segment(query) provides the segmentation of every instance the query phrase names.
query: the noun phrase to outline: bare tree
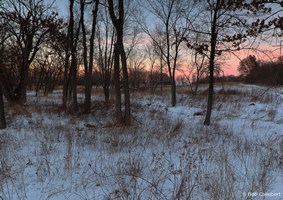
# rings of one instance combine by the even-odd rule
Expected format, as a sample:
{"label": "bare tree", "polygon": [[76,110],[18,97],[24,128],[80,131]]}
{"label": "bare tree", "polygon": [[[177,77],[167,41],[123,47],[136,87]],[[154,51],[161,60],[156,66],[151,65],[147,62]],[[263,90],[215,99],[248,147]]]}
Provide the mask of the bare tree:
{"label": "bare tree", "polygon": [[[185,71],[182,69],[178,70],[182,72],[182,78],[185,78],[188,83],[193,94],[197,94],[201,78],[204,78],[204,75],[206,75],[209,73],[208,66],[208,58],[203,54],[201,54],[194,50],[192,50],[191,53],[191,58],[188,64],[187,71]],[[188,71],[188,75],[187,73]]]}
{"label": "bare tree", "polygon": [[56,84],[58,84],[59,80],[60,77],[61,79],[61,73],[63,72],[64,62],[64,57],[63,52],[61,48],[57,46],[57,42],[54,42],[55,47],[52,47],[51,43],[45,45],[44,48],[41,48],[35,58],[34,61],[31,66],[30,71],[29,79],[29,83],[30,89],[33,84],[35,85],[36,96],[40,90],[43,90],[44,95],[47,95],[55,89]]}
{"label": "bare tree", "polygon": [[[35,56],[41,45],[49,40],[51,34],[56,34],[61,27],[61,20],[58,20],[56,12],[49,13],[50,7],[45,5],[43,0],[28,1],[22,0],[7,0],[1,6],[1,10],[0,17],[5,20],[6,29],[9,33],[10,36],[9,41],[15,44],[19,47],[19,52],[20,57],[19,64],[19,79],[13,93],[7,96],[8,100],[12,101],[25,102],[26,100],[26,93],[28,81],[28,74],[30,66]],[[12,91],[10,91],[4,87],[4,94]]]}
{"label": "bare tree", "polygon": [[115,31],[113,25],[111,24],[111,20],[108,12],[106,7],[102,7],[105,9],[100,9],[100,15],[97,34],[98,50],[97,56],[99,71],[101,72],[102,76],[102,85],[106,103],[107,102],[109,102],[110,98],[110,86],[112,74],[113,66],[113,52],[115,35]]}
{"label": "bare tree", "polygon": [[147,45],[145,50],[146,56],[146,62],[149,66],[150,71],[148,77],[149,80],[148,81],[149,87],[151,88],[151,92],[152,94],[157,86],[157,82],[153,75],[156,70],[157,66],[158,56],[156,53],[154,48],[152,44],[148,45]]}
{"label": "bare tree", "polygon": [[[192,92],[195,94],[198,92],[199,83],[201,78],[209,72],[208,68],[209,64],[209,61],[208,56],[200,52],[196,49],[191,49],[189,53],[191,54],[188,65],[189,76],[182,69],[183,74],[186,78],[190,86]],[[196,43],[200,43],[205,40],[203,39],[205,38],[201,38],[201,34],[196,33],[194,37],[193,35],[193,39]]]}
{"label": "bare tree", "polygon": [[66,41],[65,42],[65,46],[64,44],[63,46],[65,53],[64,73],[63,82],[63,90],[62,107],[65,108],[67,107],[68,95],[68,93],[70,85],[70,76],[69,72],[70,68],[70,51],[71,41],[70,39],[71,35],[71,31],[73,31],[74,22],[73,9],[74,5],[74,1],[73,0],[69,0],[69,20],[68,25],[67,32],[66,36],[63,32],[62,37],[63,35],[62,40]]}
{"label": "bare tree", "polygon": [[263,5],[255,1],[246,4],[244,1],[232,1],[210,0],[208,1],[200,1],[197,13],[199,13],[197,18],[192,19],[186,18],[190,23],[190,30],[196,34],[202,36],[203,40],[202,42],[197,42],[191,37],[186,39],[188,47],[197,51],[198,53],[206,55],[209,60],[209,84],[206,116],[204,122],[205,125],[209,125],[212,111],[213,102],[214,80],[216,64],[215,66],[216,58],[221,56],[227,53],[231,53],[239,50],[245,48],[245,45],[249,45],[248,40],[248,36],[256,36],[260,29],[256,30],[253,23],[249,19],[256,16],[265,14],[269,12],[271,8],[267,8]]}
{"label": "bare tree", "polygon": [[180,56],[181,39],[187,34],[187,29],[183,28],[185,22],[182,17],[183,13],[182,12],[190,5],[185,2],[180,0],[161,0],[153,1],[147,0],[143,6],[150,12],[155,16],[158,23],[153,30],[149,25],[144,23],[142,19],[138,19],[144,32],[152,39],[154,43],[158,48],[160,52],[162,60],[167,66],[168,73],[170,78],[171,92],[171,102],[172,106],[176,106],[176,85],[175,76]]}
{"label": "bare tree", "polygon": [[[77,96],[77,77],[78,63],[77,50],[79,38],[79,35],[81,27],[81,23],[75,24],[74,11],[75,0],[69,0],[69,15],[68,28],[67,35],[65,38],[66,43],[65,48],[65,61],[64,70],[63,97],[62,108],[66,108],[67,103],[68,99],[68,95],[71,97],[72,101],[72,106],[74,111],[77,111],[78,107]],[[81,17],[80,15],[79,22],[80,22]]]}
{"label": "bare tree", "polygon": [[139,88],[141,84],[145,82],[145,60],[145,56],[141,51],[143,50],[133,50],[131,54],[129,55],[127,60],[129,72],[129,82],[133,88]]}
{"label": "bare tree", "polygon": [[85,75],[85,112],[90,114],[91,110],[91,100],[92,80],[93,63],[94,51],[94,40],[96,28],[96,22],[98,10],[99,2],[99,0],[94,0],[89,3],[93,3],[92,16],[92,24],[89,42],[89,56],[88,54],[87,39],[87,35],[86,31],[84,14],[85,6],[88,3],[84,0],[80,0],[80,6],[81,16],[80,23],[82,28],[83,46],[83,59]]}
{"label": "bare tree", "polygon": [[194,89],[193,90],[194,93],[197,93],[198,91],[199,84],[200,80],[203,76],[205,74],[208,72],[208,65],[207,58],[202,54],[197,53],[196,51],[192,53],[192,65],[195,69],[195,71],[196,72],[192,73],[193,81],[195,85]]}
{"label": "bare tree", "polygon": [[[124,47],[124,43],[123,39],[124,33],[125,13],[124,8],[124,0],[119,0],[117,6],[119,11],[115,12],[113,0],[108,0],[108,7],[111,19],[116,31],[117,36],[116,43],[114,49],[114,73],[115,85],[116,109],[115,114],[117,123],[120,124],[131,125],[131,111],[130,96],[128,76],[128,72],[126,59],[126,55]],[[122,115],[121,102],[120,79],[120,60],[121,58],[123,77],[124,100],[125,113],[123,117]]]}

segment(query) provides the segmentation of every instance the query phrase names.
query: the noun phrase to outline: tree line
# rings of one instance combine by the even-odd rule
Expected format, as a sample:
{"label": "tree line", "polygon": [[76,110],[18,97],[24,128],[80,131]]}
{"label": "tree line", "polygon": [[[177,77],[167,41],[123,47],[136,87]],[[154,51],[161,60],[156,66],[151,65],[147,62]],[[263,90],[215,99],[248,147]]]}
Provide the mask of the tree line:
{"label": "tree line", "polygon": [[[177,104],[176,95],[176,71],[186,64],[184,64],[189,56],[190,74],[186,76],[189,80],[193,77],[199,81],[205,71],[209,78],[209,92],[207,102],[207,110],[204,124],[209,125],[211,116],[213,102],[214,78],[219,69],[219,65],[226,57],[252,44],[257,35],[268,32],[275,37],[282,37],[283,20],[278,15],[283,5],[281,1],[271,0],[267,1],[219,0],[194,0],[190,1],[174,0],[147,0],[143,1],[121,0],[68,0],[68,10],[66,16],[59,15],[54,8],[54,4],[43,0],[5,0],[0,3],[0,115],[1,127],[6,127],[3,96],[10,102],[22,104],[27,101],[26,92],[31,83],[37,92],[44,87],[45,94],[54,89],[55,83],[59,81],[63,86],[62,107],[66,109],[70,105],[74,111],[78,111],[77,88],[79,75],[83,76],[85,98],[84,107],[84,113],[91,113],[91,92],[95,71],[99,71],[99,76],[105,97],[105,101],[109,101],[110,85],[114,86],[115,106],[114,116],[117,125],[131,125],[132,116],[131,111],[130,88],[134,83],[136,88],[144,68],[147,67],[149,82],[153,83],[157,76],[162,84],[167,77],[171,87],[171,103],[173,107]],[[276,9],[272,10],[271,5],[275,5]]]}
{"label": "tree line", "polygon": [[239,71],[242,81],[252,84],[258,84],[274,86],[279,85],[283,85],[283,60],[281,56],[275,61],[269,61],[257,60],[256,56],[254,55],[249,55],[241,61],[238,67],[238,71]]}

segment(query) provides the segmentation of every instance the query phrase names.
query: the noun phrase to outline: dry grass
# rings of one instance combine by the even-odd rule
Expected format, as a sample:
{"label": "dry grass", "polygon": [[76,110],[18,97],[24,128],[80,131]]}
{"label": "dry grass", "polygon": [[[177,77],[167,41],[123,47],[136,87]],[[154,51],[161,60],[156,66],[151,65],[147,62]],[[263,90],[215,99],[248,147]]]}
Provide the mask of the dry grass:
{"label": "dry grass", "polygon": [[28,106],[20,104],[11,104],[7,105],[9,106],[9,111],[11,115],[16,116],[23,116],[30,117],[31,115],[31,113],[28,107]]}
{"label": "dry grass", "polygon": [[[275,184],[274,172],[282,167],[283,143],[279,136],[270,137],[265,140],[255,140],[238,135],[233,132],[231,127],[214,123],[208,127],[202,125],[202,118],[198,116],[188,116],[178,115],[174,119],[168,114],[170,110],[167,106],[169,100],[158,96],[150,96],[146,105],[140,104],[139,100],[150,91],[136,91],[133,97],[137,99],[133,103],[134,117],[139,121],[130,127],[114,127],[111,116],[113,104],[107,104],[99,100],[93,100],[93,112],[89,115],[79,114],[70,116],[67,112],[57,111],[59,105],[50,103],[46,106],[29,105],[22,112],[20,108],[14,108],[20,112],[14,116],[15,111],[9,111],[9,119],[19,119],[11,124],[11,129],[16,130],[13,134],[0,134],[0,186],[1,194],[4,199],[23,199],[35,183],[40,189],[42,199],[141,199],[155,200],[160,199],[216,200],[220,199],[243,200],[248,199],[247,192],[260,191],[270,191]],[[240,109],[242,104],[234,101],[235,97],[243,98],[249,102],[250,94],[232,89],[219,92],[219,97],[233,103],[233,109]],[[188,98],[201,108],[202,94]],[[270,119],[276,118],[276,110],[270,110],[267,114]],[[223,112],[226,108],[221,107],[217,112]],[[159,105],[154,105],[158,99]]]}
{"label": "dry grass", "polygon": [[238,90],[234,89],[222,89],[218,91],[217,94],[220,95],[228,96],[235,95],[240,96],[244,94],[244,93]]}

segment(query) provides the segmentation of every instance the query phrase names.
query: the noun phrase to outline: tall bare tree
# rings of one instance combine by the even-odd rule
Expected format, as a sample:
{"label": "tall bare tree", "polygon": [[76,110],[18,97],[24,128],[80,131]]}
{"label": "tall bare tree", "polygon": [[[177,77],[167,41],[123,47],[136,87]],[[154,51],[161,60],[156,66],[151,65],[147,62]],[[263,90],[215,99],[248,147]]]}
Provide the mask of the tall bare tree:
{"label": "tall bare tree", "polygon": [[206,55],[209,61],[209,84],[206,116],[204,122],[205,125],[209,125],[211,117],[213,102],[214,80],[216,66],[215,63],[216,59],[223,55],[243,49],[249,45],[248,38],[256,36],[261,30],[255,26],[251,19],[253,17],[261,16],[271,11],[271,8],[265,7],[262,2],[255,1],[249,2],[241,1],[206,0],[202,1],[199,1],[197,15],[198,17],[193,20],[188,18],[187,19],[190,23],[190,29],[196,34],[202,36],[203,40],[204,41],[198,42],[192,38],[186,38],[188,47],[192,48],[198,52],[198,53]]}
{"label": "tall bare tree", "polygon": [[97,57],[99,70],[102,76],[102,85],[105,98],[105,102],[109,102],[110,98],[110,86],[113,68],[113,63],[114,59],[113,55],[114,41],[116,37],[114,28],[111,21],[107,7],[104,7],[104,9],[100,9],[100,15],[98,28],[97,33],[98,50]]}
{"label": "tall bare tree", "polygon": [[69,19],[68,23],[67,34],[62,34],[63,37],[61,38],[65,41],[65,45],[63,45],[63,46],[65,53],[64,73],[63,82],[63,90],[62,107],[65,108],[67,107],[68,95],[68,93],[70,85],[70,76],[69,72],[70,68],[70,50],[71,42],[70,38],[71,36],[71,32],[73,32],[74,22],[73,10],[74,6],[74,2],[73,0],[69,0]]}
{"label": "tall bare tree", "polygon": [[[124,43],[123,39],[124,33],[125,13],[124,6],[124,0],[118,0],[118,4],[117,6],[118,10],[116,11],[113,0],[108,0],[108,6],[109,12],[111,19],[116,31],[117,36],[116,41],[114,52],[114,73],[115,85],[116,109],[115,114],[117,123],[127,125],[125,126],[131,125],[131,111],[130,96],[128,76],[128,72],[126,59],[126,55],[124,47]],[[121,102],[120,79],[120,60],[121,60],[123,76],[124,101],[124,108],[125,106],[124,116],[122,115]],[[116,12],[117,13],[118,16],[116,16]]]}
{"label": "tall bare tree", "polygon": [[142,6],[152,13],[156,21],[156,25],[153,30],[151,25],[143,23],[141,18],[139,21],[143,30],[153,41],[159,49],[162,59],[167,66],[167,70],[170,78],[171,92],[171,102],[172,106],[176,106],[176,84],[175,77],[176,71],[180,57],[181,38],[183,38],[187,33],[187,29],[183,28],[185,22],[182,17],[183,13],[182,12],[187,9],[190,9],[189,5],[187,2],[179,0],[158,0],[154,1],[146,0]]}
{"label": "tall bare tree", "polygon": [[73,110],[75,111],[78,109],[77,94],[77,81],[78,61],[77,50],[81,25],[80,21],[81,17],[80,15],[79,20],[77,26],[76,26],[74,14],[75,4],[75,0],[69,0],[69,17],[67,35],[65,38],[66,43],[65,48],[65,59],[63,87],[63,97],[62,108],[66,108],[68,97],[68,96],[71,97]]}
{"label": "tall bare tree", "polygon": [[[99,2],[99,0],[93,0],[89,2],[87,2],[84,0],[80,0],[80,5],[81,17],[80,21],[82,30],[83,44],[83,59],[85,75],[85,112],[90,114],[91,110],[91,100],[92,80],[93,63],[94,55],[94,40],[96,28],[96,22],[98,10]],[[92,15],[92,22],[91,33],[89,41],[89,50],[88,52],[87,39],[87,35],[85,23],[84,13],[86,5],[86,4],[90,3],[93,4]]]}

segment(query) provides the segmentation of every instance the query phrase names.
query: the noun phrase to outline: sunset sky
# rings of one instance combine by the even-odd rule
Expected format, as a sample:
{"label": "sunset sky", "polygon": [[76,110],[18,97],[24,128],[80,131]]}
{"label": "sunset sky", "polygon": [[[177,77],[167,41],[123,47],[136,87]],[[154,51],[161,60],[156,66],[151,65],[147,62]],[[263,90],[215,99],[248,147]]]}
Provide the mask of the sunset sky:
{"label": "sunset sky", "polygon": [[[255,55],[257,59],[257,60],[266,61],[276,61],[280,55],[280,41],[278,42],[274,41],[273,43],[267,44],[265,43],[257,47],[259,51],[251,50],[244,50],[236,53],[238,57],[234,56],[232,56],[230,60],[227,60],[227,65],[224,69],[226,75],[238,75],[237,67],[239,66],[240,60],[248,56],[249,55]],[[282,55],[283,53],[283,49],[281,51]],[[283,44],[283,39],[282,41],[282,46]]]}
{"label": "sunset sky", "polygon": [[[268,60],[266,61],[276,60],[280,54],[280,39],[275,39],[268,38],[268,41],[263,41],[257,40],[257,45],[253,48],[260,50],[260,51],[249,50],[241,51],[236,53],[237,56],[235,56],[231,55],[227,60],[223,61],[226,65],[222,67],[225,73],[225,75],[238,75],[237,67],[238,67],[240,60],[248,56],[249,55],[254,55],[256,56],[258,60]],[[65,16],[66,18],[68,11],[68,1],[56,0],[55,0],[54,5],[55,9],[59,12],[60,16]],[[282,44],[283,46],[283,42],[281,42]],[[47,0],[50,1],[51,3],[51,0]],[[283,49],[282,52],[283,54]]]}

